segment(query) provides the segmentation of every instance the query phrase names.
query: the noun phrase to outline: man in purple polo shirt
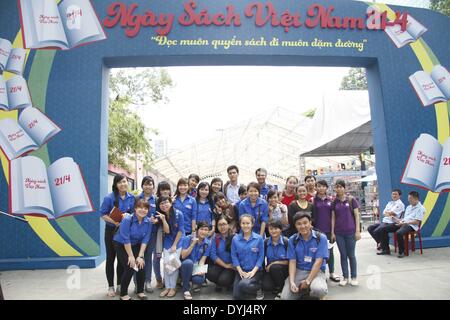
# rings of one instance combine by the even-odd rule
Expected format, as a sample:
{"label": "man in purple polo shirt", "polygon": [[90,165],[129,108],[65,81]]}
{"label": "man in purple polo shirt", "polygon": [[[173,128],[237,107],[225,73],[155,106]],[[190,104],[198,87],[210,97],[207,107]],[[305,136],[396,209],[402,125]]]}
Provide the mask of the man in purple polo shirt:
{"label": "man in purple polo shirt", "polygon": [[[315,219],[313,222],[314,227],[326,235],[329,242],[334,244],[334,240],[331,239],[331,230],[332,208],[332,201],[327,195],[328,185],[325,180],[321,180],[317,182],[317,193],[313,200],[313,202],[315,209]],[[340,277],[334,274],[334,261],[333,246],[330,247],[329,252],[328,266],[330,274],[330,280],[336,282],[340,282]]]}

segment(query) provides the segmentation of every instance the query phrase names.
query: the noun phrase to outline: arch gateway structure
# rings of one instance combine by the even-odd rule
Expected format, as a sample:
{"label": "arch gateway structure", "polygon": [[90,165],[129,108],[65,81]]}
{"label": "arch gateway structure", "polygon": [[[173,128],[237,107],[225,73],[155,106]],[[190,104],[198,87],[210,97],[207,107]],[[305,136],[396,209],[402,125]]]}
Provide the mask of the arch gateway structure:
{"label": "arch gateway structure", "polygon": [[[4,215],[0,216],[0,270],[15,269],[62,268],[71,265],[94,267],[104,259],[103,226],[98,211],[102,199],[111,189],[107,184],[108,78],[110,69],[117,67],[138,67],[221,65],[294,66],[342,66],[367,68],[374,146],[376,153],[381,207],[389,201],[391,189],[401,187],[404,203],[409,190],[418,189],[427,212],[422,227],[426,247],[450,246],[450,196],[446,189],[450,188],[449,98],[450,92],[448,69],[450,62],[450,18],[428,10],[351,1],[298,0],[294,1],[223,0],[219,1],[193,0],[99,0],[21,0],[0,2],[0,64],[3,74],[0,84],[0,143],[3,150],[0,177],[0,210],[24,218],[27,222]],[[36,144],[25,147],[19,143],[27,131]],[[27,86],[33,102],[27,100]],[[201,88],[193,94],[203,94]]]}

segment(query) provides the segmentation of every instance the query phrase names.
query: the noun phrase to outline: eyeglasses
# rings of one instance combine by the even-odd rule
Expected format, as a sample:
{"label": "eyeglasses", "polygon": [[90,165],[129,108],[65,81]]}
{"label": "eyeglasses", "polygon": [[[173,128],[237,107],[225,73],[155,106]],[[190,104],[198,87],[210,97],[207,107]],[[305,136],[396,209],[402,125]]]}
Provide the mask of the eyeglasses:
{"label": "eyeglasses", "polygon": [[218,225],[219,227],[222,226],[228,226],[228,223],[219,223]]}

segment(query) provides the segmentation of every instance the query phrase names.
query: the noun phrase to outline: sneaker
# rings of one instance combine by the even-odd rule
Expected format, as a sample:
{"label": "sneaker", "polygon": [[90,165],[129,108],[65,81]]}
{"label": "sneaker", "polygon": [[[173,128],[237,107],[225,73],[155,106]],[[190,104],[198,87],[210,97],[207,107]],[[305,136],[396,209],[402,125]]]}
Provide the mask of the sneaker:
{"label": "sneaker", "polygon": [[377,243],[377,250],[380,251],[382,250],[381,245],[381,243]]}
{"label": "sneaker", "polygon": [[110,297],[115,297],[116,295],[114,288],[115,287],[109,287],[108,289],[107,296]]}
{"label": "sneaker", "polygon": [[259,291],[258,289],[256,296],[256,300],[263,300],[264,298],[264,293],[262,289],[260,289]]}
{"label": "sneaker", "polygon": [[121,288],[121,286],[119,285],[117,285],[116,290],[116,294],[120,294]]}
{"label": "sneaker", "polygon": [[348,279],[344,279],[339,282],[339,286],[345,287],[348,283]]}
{"label": "sneaker", "polygon": [[376,255],[390,255],[391,254],[390,251],[386,251],[384,250],[376,253],[378,254]]}
{"label": "sneaker", "polygon": [[277,294],[274,299],[277,300],[281,300],[281,292],[277,293]]}
{"label": "sneaker", "polygon": [[396,256],[399,258],[404,258],[405,255],[402,253],[400,253]]}
{"label": "sneaker", "polygon": [[351,279],[350,284],[352,286],[359,286],[359,282],[355,279]]}
{"label": "sneaker", "polygon": [[146,281],[144,286],[145,292],[149,293],[153,293],[153,289],[151,285],[151,281]]}

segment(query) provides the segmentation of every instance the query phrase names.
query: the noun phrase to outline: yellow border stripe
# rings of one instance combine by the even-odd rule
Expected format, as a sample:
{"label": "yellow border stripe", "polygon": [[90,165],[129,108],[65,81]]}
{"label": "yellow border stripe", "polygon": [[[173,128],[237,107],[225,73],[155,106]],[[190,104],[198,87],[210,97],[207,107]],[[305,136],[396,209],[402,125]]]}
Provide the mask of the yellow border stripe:
{"label": "yellow border stripe", "polygon": [[68,257],[73,256],[82,256],[82,254],[77,251],[72,247],[60,236],[49,222],[48,219],[43,217],[25,216],[31,227],[35,232],[45,242],[47,246],[60,256]]}

